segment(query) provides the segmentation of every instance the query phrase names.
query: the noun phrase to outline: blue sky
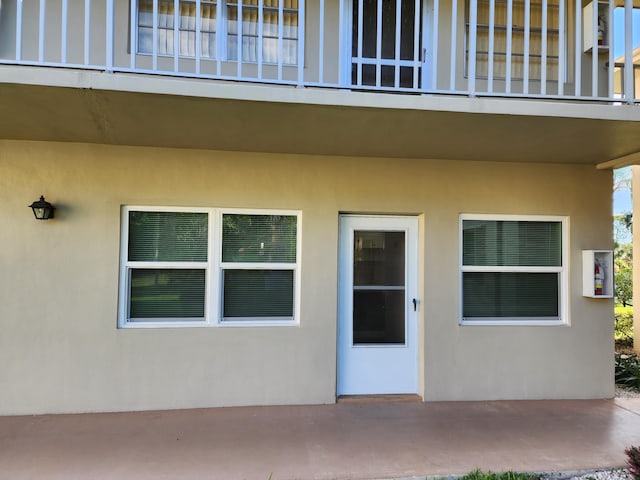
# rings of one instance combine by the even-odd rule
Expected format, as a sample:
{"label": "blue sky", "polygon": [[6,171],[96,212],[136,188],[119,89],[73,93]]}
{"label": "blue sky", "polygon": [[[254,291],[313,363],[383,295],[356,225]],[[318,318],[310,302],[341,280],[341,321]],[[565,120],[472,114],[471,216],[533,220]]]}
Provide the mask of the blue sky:
{"label": "blue sky", "polygon": [[622,214],[631,211],[631,191],[628,189],[623,189],[614,192],[613,196],[614,210],[614,215]]}
{"label": "blue sky", "polygon": [[[624,54],[624,8],[620,7],[614,9],[613,43],[614,57],[617,58]],[[640,45],[640,9],[634,9],[632,19],[632,41],[633,47]]]}

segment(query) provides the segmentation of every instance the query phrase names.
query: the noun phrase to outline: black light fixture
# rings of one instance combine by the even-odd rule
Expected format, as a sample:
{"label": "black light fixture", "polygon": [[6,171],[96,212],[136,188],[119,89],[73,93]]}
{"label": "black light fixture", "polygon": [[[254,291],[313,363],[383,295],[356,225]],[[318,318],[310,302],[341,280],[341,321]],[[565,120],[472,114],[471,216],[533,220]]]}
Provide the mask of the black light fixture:
{"label": "black light fixture", "polygon": [[40,196],[39,200],[33,202],[29,207],[32,208],[35,218],[39,220],[45,220],[50,219],[54,217],[54,213],[55,207],[45,200],[44,196]]}

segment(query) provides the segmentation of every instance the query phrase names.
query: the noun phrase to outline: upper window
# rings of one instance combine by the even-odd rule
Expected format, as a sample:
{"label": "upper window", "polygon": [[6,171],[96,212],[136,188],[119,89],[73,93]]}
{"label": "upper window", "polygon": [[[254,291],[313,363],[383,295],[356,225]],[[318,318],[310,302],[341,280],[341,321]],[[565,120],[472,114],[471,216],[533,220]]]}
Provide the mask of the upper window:
{"label": "upper window", "polygon": [[[478,77],[488,77],[490,37],[494,37],[493,56],[493,78],[498,79],[506,79],[508,57],[508,41],[510,40],[511,79],[523,79],[525,68],[525,46],[528,39],[529,56],[529,66],[528,79],[542,79],[542,70],[543,46],[546,47],[546,80],[559,80],[559,55],[560,49],[559,0],[535,1],[528,2],[520,1],[507,2],[507,0],[477,0],[476,72]],[[468,60],[469,31],[469,2],[466,1],[466,44]],[[508,8],[510,2],[512,6],[511,24],[508,23]],[[491,6],[492,2],[494,11],[493,16],[493,31],[491,31]],[[529,30],[528,38],[526,37],[527,19]],[[509,39],[509,27],[512,33]],[[525,7],[529,5],[528,13]]]}
{"label": "upper window", "polygon": [[210,209],[192,209],[125,207],[123,211],[120,307],[120,326],[247,324],[291,324],[297,321],[299,262],[299,214],[288,212],[235,212]]}
{"label": "upper window", "polygon": [[[199,13],[196,7],[197,3],[193,0],[138,0],[138,53],[149,54],[153,53],[154,37],[154,7],[157,20],[157,55],[167,56],[196,57],[198,46],[200,58],[236,61],[241,58],[243,62],[258,62],[259,57],[263,63],[281,63],[285,65],[297,65],[298,31],[298,0],[200,0]],[[240,10],[243,21],[239,22]],[[174,8],[177,2],[178,11]]]}
{"label": "upper window", "polygon": [[523,217],[501,216],[461,215],[461,276],[462,298],[462,324],[567,324],[567,220],[563,217],[545,217],[529,216]]}

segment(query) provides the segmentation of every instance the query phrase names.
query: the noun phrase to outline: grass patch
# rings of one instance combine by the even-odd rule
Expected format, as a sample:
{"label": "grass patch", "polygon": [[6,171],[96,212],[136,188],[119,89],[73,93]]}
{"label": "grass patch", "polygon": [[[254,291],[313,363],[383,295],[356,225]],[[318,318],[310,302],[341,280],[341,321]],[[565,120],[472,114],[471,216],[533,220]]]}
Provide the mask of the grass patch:
{"label": "grass patch", "polygon": [[479,469],[477,469],[459,478],[459,480],[538,480],[539,478],[537,475],[528,473],[521,473],[510,471],[497,473],[491,472],[484,472]]}

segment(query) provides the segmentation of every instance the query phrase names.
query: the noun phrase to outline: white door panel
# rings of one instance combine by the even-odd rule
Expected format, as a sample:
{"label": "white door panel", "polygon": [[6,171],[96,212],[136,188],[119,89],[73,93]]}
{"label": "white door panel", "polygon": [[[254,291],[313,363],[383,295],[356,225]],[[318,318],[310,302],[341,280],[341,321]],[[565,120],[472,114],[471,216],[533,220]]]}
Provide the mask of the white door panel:
{"label": "white door panel", "polygon": [[418,393],[417,340],[418,324],[417,301],[417,260],[418,220],[414,217],[399,217],[343,215],[340,220],[338,359],[338,394],[369,394]]}

